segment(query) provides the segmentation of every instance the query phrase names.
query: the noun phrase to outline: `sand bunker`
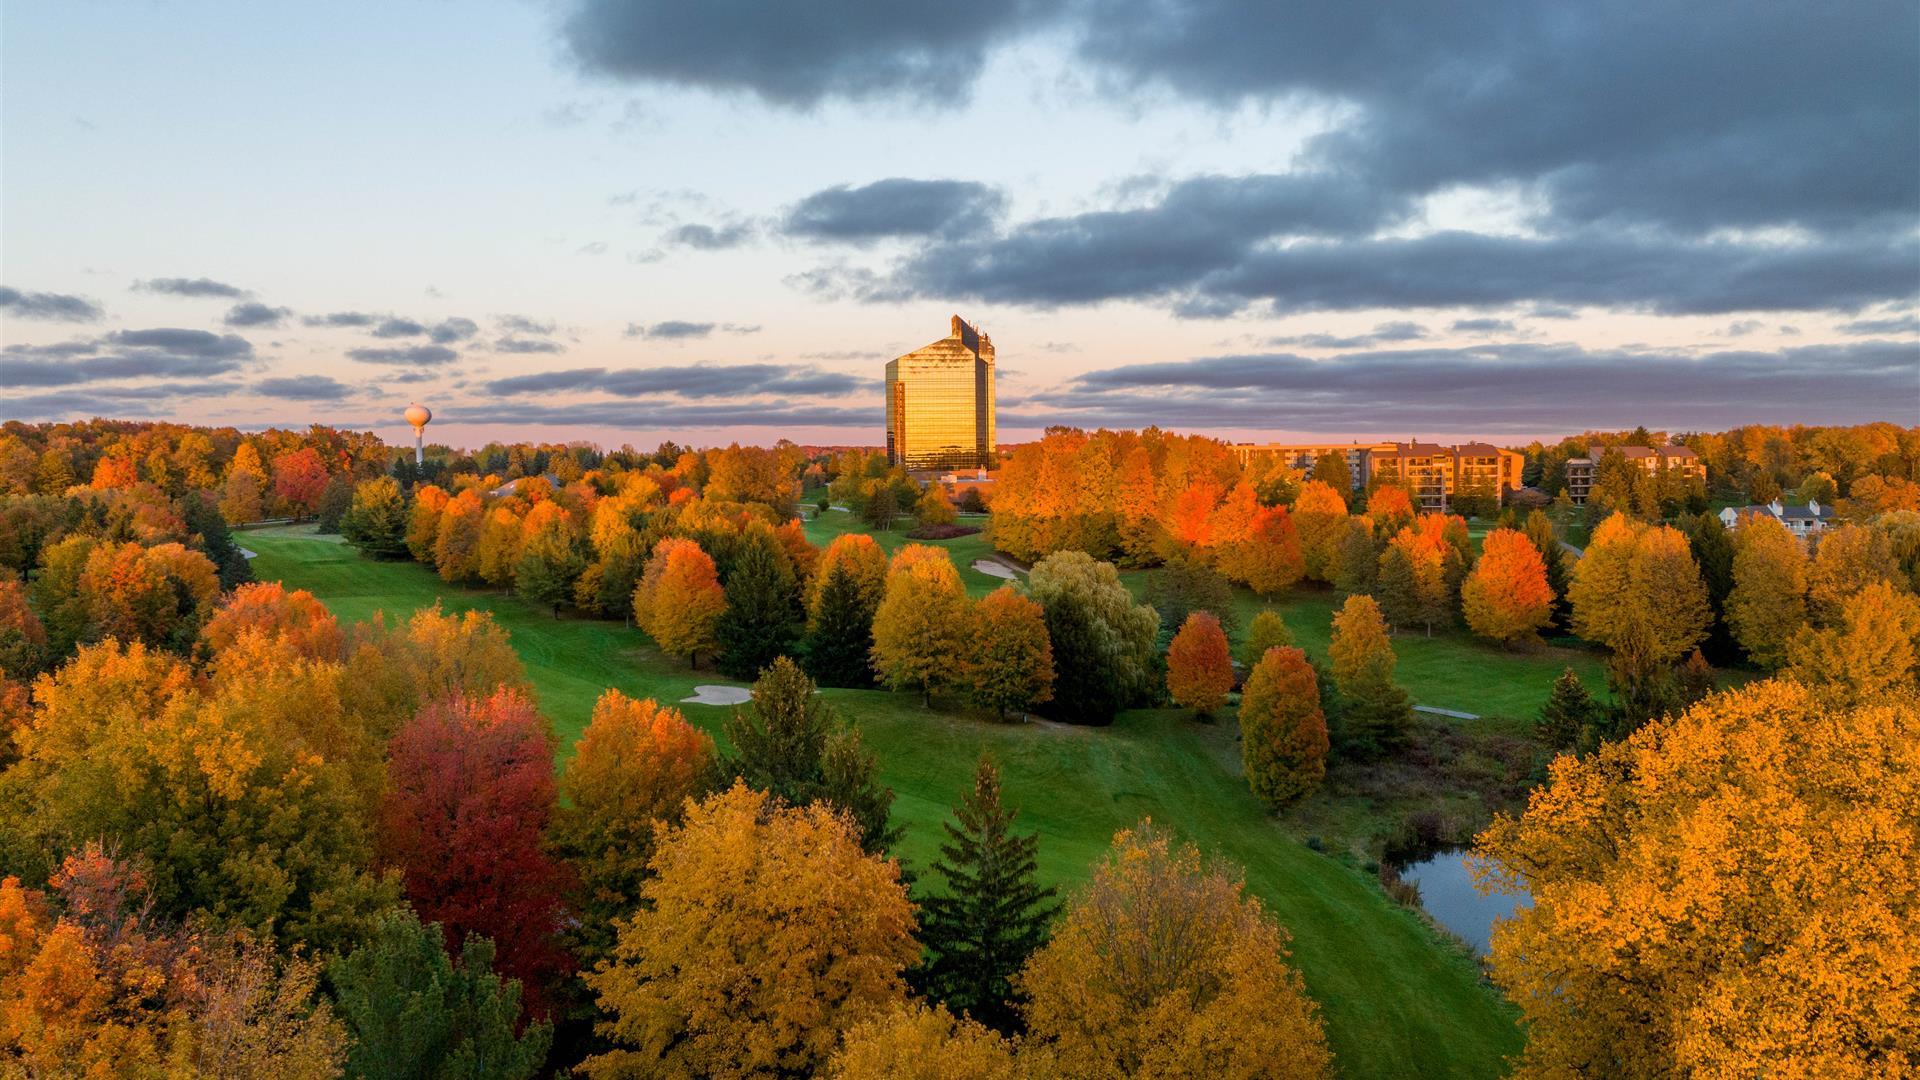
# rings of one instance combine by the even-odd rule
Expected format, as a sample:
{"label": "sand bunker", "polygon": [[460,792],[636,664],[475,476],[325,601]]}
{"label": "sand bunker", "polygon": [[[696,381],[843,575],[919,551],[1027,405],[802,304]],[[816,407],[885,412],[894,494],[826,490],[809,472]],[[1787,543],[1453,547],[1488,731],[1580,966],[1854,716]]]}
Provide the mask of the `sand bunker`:
{"label": "sand bunker", "polygon": [[981,573],[1011,581],[1018,580],[1017,570],[998,560],[982,559],[975,559],[971,565],[972,569]]}
{"label": "sand bunker", "polygon": [[694,696],[682,699],[682,703],[693,703],[716,706],[730,706],[748,703],[751,699],[751,693],[747,688],[709,684],[696,686]]}

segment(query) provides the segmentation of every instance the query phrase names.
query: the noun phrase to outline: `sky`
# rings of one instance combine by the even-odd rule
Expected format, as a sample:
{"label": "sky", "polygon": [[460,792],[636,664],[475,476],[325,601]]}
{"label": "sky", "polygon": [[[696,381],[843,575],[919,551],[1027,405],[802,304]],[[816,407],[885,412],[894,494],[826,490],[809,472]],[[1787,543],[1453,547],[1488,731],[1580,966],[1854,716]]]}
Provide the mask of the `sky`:
{"label": "sky", "polygon": [[0,0],[0,419],[65,420],[100,415],[256,427],[333,423],[405,441],[408,401],[432,406],[437,442],[536,441],[879,444],[884,360],[942,336],[955,312],[991,333],[997,348],[1000,438],[1015,442],[1049,425],[1166,427],[1236,439],[1484,437],[1510,444],[1597,428],[1718,429],[1742,423],[1920,422],[1920,0],[1832,5],[1506,0],[1329,5],[1252,0],[844,0],[554,0],[295,4]]}

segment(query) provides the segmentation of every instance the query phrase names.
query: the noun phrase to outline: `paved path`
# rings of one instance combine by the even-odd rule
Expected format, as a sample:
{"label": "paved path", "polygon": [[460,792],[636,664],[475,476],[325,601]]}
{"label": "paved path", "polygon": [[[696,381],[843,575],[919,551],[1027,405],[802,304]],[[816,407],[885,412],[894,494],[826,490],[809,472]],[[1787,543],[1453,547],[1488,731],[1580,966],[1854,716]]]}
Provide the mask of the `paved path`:
{"label": "paved path", "polygon": [[1479,715],[1465,712],[1421,705],[1416,705],[1412,708],[1417,712],[1454,719],[1469,720],[1477,720],[1481,718]]}
{"label": "paved path", "polygon": [[744,688],[710,684],[695,686],[696,693],[690,697],[681,699],[682,703],[694,703],[706,705],[725,706],[745,704],[751,700],[751,692]]}
{"label": "paved path", "polygon": [[258,553],[244,547],[240,547],[237,549],[244,559],[251,560],[258,557]]}

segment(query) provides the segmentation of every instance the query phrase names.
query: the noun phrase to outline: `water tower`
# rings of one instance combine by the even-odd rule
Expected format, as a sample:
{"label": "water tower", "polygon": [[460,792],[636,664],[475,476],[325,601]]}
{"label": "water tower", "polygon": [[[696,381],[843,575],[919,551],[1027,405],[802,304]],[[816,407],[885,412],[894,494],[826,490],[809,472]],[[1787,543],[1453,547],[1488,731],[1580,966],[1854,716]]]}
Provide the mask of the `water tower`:
{"label": "water tower", "polygon": [[431,410],[417,403],[411,403],[404,414],[406,420],[413,427],[416,438],[416,466],[422,465],[424,460],[423,449],[424,428],[432,418]]}

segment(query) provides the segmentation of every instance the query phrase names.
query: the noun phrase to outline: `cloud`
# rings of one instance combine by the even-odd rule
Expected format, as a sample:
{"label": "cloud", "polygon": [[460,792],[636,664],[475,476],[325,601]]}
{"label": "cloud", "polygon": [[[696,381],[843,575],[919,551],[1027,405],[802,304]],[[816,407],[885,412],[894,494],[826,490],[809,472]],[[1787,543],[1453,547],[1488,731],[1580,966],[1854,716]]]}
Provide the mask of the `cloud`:
{"label": "cloud", "polygon": [[384,319],[370,331],[373,337],[390,338],[424,335],[427,331],[426,325],[411,319],[391,316]]}
{"label": "cloud", "polygon": [[372,326],[379,321],[380,316],[365,312],[343,311],[314,316],[303,317],[302,321],[304,325],[312,327],[361,328]]}
{"label": "cloud", "polygon": [[786,213],[781,229],[786,235],[821,241],[862,243],[889,237],[962,236],[987,231],[1004,208],[1005,196],[998,190],[981,183],[952,180],[920,180],[891,177],[859,187],[840,185],[807,195]]}
{"label": "cloud", "polygon": [[223,320],[226,325],[237,328],[263,326],[270,327],[277,327],[293,313],[288,308],[271,306],[255,301],[248,301],[233,305]]}
{"label": "cloud", "polygon": [[870,388],[871,380],[815,368],[772,364],[671,366],[622,369],[591,367],[540,372],[494,380],[485,385],[492,395],[511,395],[565,391],[596,391],[622,397],[668,394],[690,398],[745,397],[766,394],[839,396]]}
{"label": "cloud", "polygon": [[160,328],[115,332],[99,338],[44,344],[15,344],[0,350],[0,385],[11,387],[54,387],[151,378],[180,378],[203,379],[236,371],[254,357],[251,345],[243,338],[190,329]]}
{"label": "cloud", "polygon": [[689,223],[671,229],[661,237],[662,242],[673,245],[711,251],[735,248],[745,243],[753,237],[754,231],[750,224],[738,223],[716,226],[698,223]]}
{"label": "cloud", "polygon": [[562,24],[562,38],[575,63],[588,75],[750,94],[775,105],[804,108],[830,97],[854,99],[905,98],[922,102],[952,104],[964,100],[991,44],[1022,31],[1024,18],[1044,5],[1033,0],[984,0],[962,5],[923,0],[877,3],[866,0],[825,0],[803,5],[767,5],[748,0],[717,0],[693,5],[667,0],[574,0]]}
{"label": "cloud", "polygon": [[545,425],[576,429],[585,426],[649,429],[720,428],[750,427],[791,430],[798,427],[854,427],[878,430],[884,418],[880,407],[834,407],[743,404],[710,405],[661,400],[656,401],[624,401],[558,405],[533,402],[491,402],[464,408],[448,407],[435,421],[443,423],[512,425]]}
{"label": "cloud", "polygon": [[155,384],[133,387],[100,386],[81,391],[67,390],[8,398],[8,415],[24,419],[75,419],[106,416],[118,419],[168,418],[177,399],[216,397],[243,391],[244,385],[229,382],[197,381],[196,382]]}
{"label": "cloud", "polygon": [[[1409,430],[1532,432],[1599,425],[1713,429],[1754,422],[1848,423],[1893,418],[1889,402],[1910,401],[1919,348],[1887,342],[1803,346],[1773,351],[1591,350],[1572,345],[1498,344],[1464,348],[1364,351],[1319,360],[1286,353],[1217,356],[1183,362],[1136,364],[1087,373],[1063,387],[1002,410],[1002,427],[1037,426],[1051,423],[1249,428],[1285,427],[1296,431]],[[1607,386],[1606,395],[1570,393],[1568,387]]]}
{"label": "cloud", "polygon": [[459,355],[455,350],[439,345],[414,345],[401,347],[381,348],[359,348],[348,350],[346,356],[360,362],[386,365],[435,367],[453,363]]}
{"label": "cloud", "polygon": [[478,325],[472,320],[461,317],[450,317],[428,328],[427,332],[430,340],[437,344],[450,344],[472,338],[478,331]]}
{"label": "cloud", "polygon": [[133,288],[142,291],[194,298],[214,297],[218,298],[239,299],[249,295],[247,291],[235,286],[203,277],[190,279],[174,277],[149,279],[135,282]]}
{"label": "cloud", "polygon": [[1840,327],[1842,333],[1859,336],[1872,335],[1895,335],[1920,334],[1920,314],[1910,314],[1902,316],[1857,320],[1845,324]]}
{"label": "cloud", "polygon": [[715,323],[668,320],[650,325],[629,323],[623,336],[631,338],[635,337],[656,340],[682,340],[708,337],[716,327]]}
{"label": "cloud", "polygon": [[300,375],[264,379],[254,385],[253,390],[260,395],[296,401],[333,401],[346,397],[352,392],[350,387],[332,378],[321,375]]}
{"label": "cloud", "polygon": [[15,288],[0,286],[0,310],[15,318],[70,322],[93,322],[103,317],[104,311],[97,303],[79,296],[40,292],[25,292]]}
{"label": "cloud", "polygon": [[493,350],[497,352],[516,354],[557,354],[565,351],[565,346],[558,342],[544,339],[504,337],[494,341]]}
{"label": "cloud", "polygon": [[495,323],[501,330],[511,333],[545,336],[555,333],[558,325],[552,321],[542,321],[515,314],[508,314],[495,317]]}
{"label": "cloud", "polygon": [[596,255],[605,254],[609,245],[604,241],[591,241],[581,245],[576,250],[575,254]]}
{"label": "cloud", "polygon": [[1421,339],[1429,336],[1426,328],[1419,324],[1407,321],[1395,321],[1378,324],[1370,333],[1350,336],[1339,336],[1321,333],[1270,338],[1270,345],[1285,347],[1305,347],[1323,349],[1355,349],[1381,344],[1403,342]]}
{"label": "cloud", "polygon": [[1512,333],[1517,331],[1517,325],[1510,320],[1488,317],[1471,318],[1454,320],[1450,327],[1451,333],[1470,334]]}

